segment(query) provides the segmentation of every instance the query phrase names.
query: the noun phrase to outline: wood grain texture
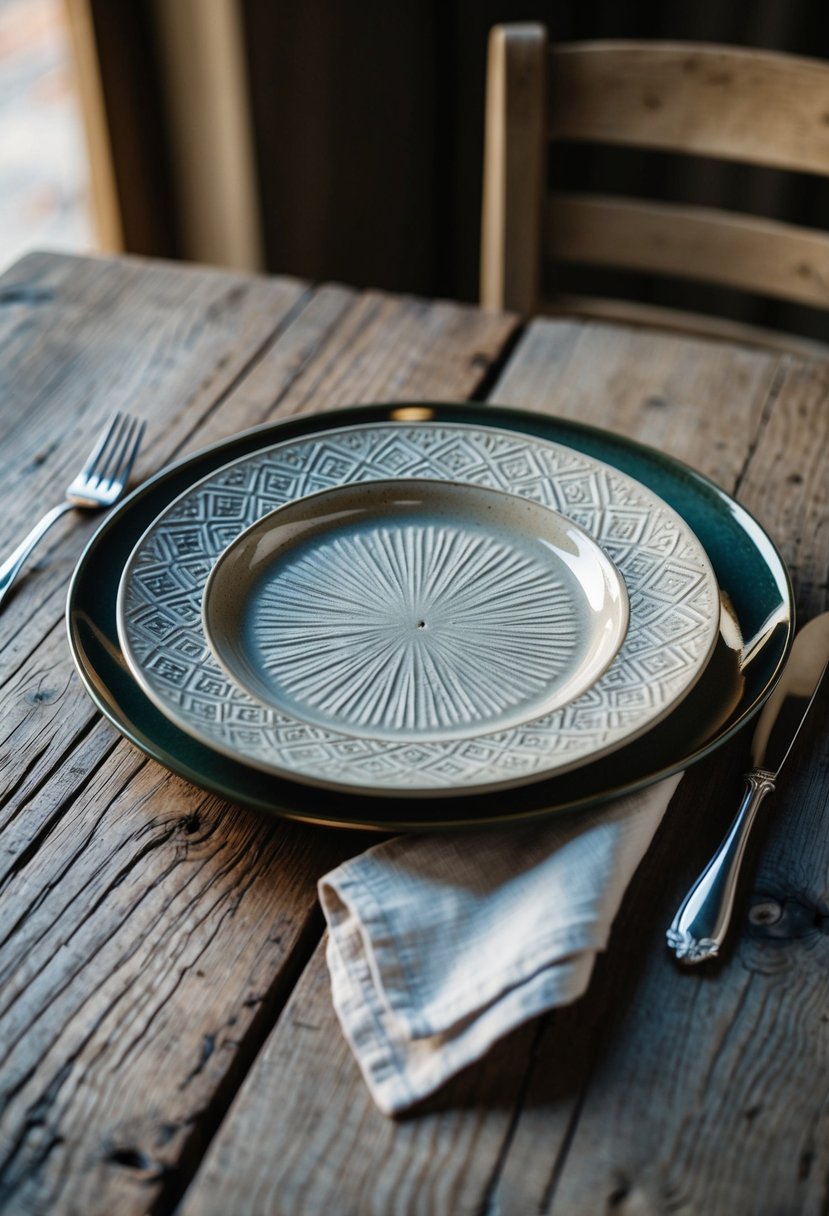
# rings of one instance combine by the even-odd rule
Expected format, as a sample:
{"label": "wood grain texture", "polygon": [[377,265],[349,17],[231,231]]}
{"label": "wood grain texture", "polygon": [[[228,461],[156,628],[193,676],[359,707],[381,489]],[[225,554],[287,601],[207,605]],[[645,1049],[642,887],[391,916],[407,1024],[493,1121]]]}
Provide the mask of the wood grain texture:
{"label": "wood grain texture", "polygon": [[[83,462],[106,417],[117,408],[144,416],[151,426],[134,474],[137,481],[174,453],[271,340],[307,291],[300,283],[228,275],[209,270],[133,260],[79,259],[46,254],[28,256],[0,279],[0,343],[3,403],[0,431],[4,485],[17,507],[0,518],[0,545],[6,547],[19,532],[19,521],[57,497]],[[165,423],[163,438],[156,424]]]}
{"label": "wood grain texture", "polygon": [[[32,254],[9,270],[0,281],[0,476],[13,507],[0,516],[0,550],[9,551],[35,519],[63,496],[64,488],[82,465],[107,416],[119,407],[146,419],[149,429],[133,475],[139,481],[183,449],[198,426],[275,336],[307,294],[303,285],[286,281],[247,279],[196,268]],[[65,645],[63,618],[66,585],[79,555],[102,516],[76,512],[57,526],[26,567],[0,620],[0,686],[4,690],[0,717],[0,790],[28,794],[93,720],[95,712],[74,677]]]}
{"label": "wood grain texture", "polygon": [[483,307],[527,312],[533,310],[539,294],[542,250],[542,198],[545,188],[545,155],[547,35],[543,25],[529,24],[493,27],[489,37],[487,69],[480,278],[480,301]]}
{"label": "wood grain texture", "polygon": [[[545,309],[542,268],[572,262],[700,281],[825,309],[829,300],[829,240],[825,233],[743,214],[636,199],[560,194],[547,197],[549,165],[561,140],[598,141],[714,157],[829,175],[829,66],[816,60],[734,47],[630,41],[550,44],[544,26],[496,26],[490,37],[487,86],[487,150],[484,173],[480,300],[485,307],[511,307],[527,313]],[[682,329],[683,316],[677,311],[672,328]],[[547,122],[539,133],[544,108]]]}
{"label": "wood grain texture", "polygon": [[[0,1207],[13,1211],[142,1212],[170,1207],[292,984],[295,972],[319,938],[315,879],[363,840],[265,820],[226,806],[146,760],[98,718],[82,694],[63,639],[61,594],[85,533],[83,527],[55,538],[0,619],[4,814],[0,829],[5,861],[0,880],[2,1111],[0,1118]],[[174,455],[284,413],[379,397],[467,395],[482,381],[515,326],[510,317],[486,317],[456,306],[368,297],[338,287],[310,293],[300,284],[129,262],[91,262],[42,256],[18,266],[0,282],[0,357],[13,392],[4,396],[0,430],[18,518],[3,518],[3,536],[13,537],[30,511],[62,488],[112,404],[137,410],[151,422],[138,476],[147,474]]]}
{"label": "wood grain texture", "polygon": [[244,1065],[256,1027],[269,1018],[296,951],[313,925],[315,867],[326,842],[231,811],[141,759],[129,745],[119,744],[31,857],[25,858],[2,892],[16,916],[1,950],[4,1081],[3,1194],[24,1210],[142,1211],[196,1145],[204,1113]]}
{"label": "wood grain texture", "polygon": [[548,135],[553,138],[629,144],[824,174],[829,170],[829,69],[823,61],[755,49],[687,43],[617,41],[555,45],[551,53]]}
{"label": "wood grain texture", "polygon": [[[494,1201],[504,1213],[542,1212],[699,1213],[768,1214],[824,1211],[828,1153],[824,1078],[829,1047],[824,926],[829,818],[829,751],[825,742],[826,699],[767,812],[774,829],[764,844],[762,827],[751,851],[763,858],[739,904],[737,932],[720,964],[709,970],[681,970],[664,947],[664,931],[689,884],[715,846],[739,800],[747,739],[739,739],[715,759],[688,774],[630,891],[575,1028],[558,1012],[548,1019]],[[798,603],[804,619],[826,609],[829,550],[826,460],[827,447],[826,371],[784,360],[767,394],[741,469],[734,464],[728,477],[716,444],[673,433],[658,442],[732,487],[780,542],[795,579]],[[561,1108],[556,1079],[574,1054],[587,1061],[573,1098],[573,1116],[564,1144],[554,1122]],[[737,449],[745,420],[737,396],[720,398],[721,425]],[[557,345],[555,332],[542,324],[526,343]]]}
{"label": "wood grain texture", "polygon": [[491,1052],[482,1066],[467,1071],[446,1088],[439,1103],[425,1104],[413,1117],[397,1121],[386,1118],[373,1105],[333,1012],[322,945],[304,974],[231,1112],[182,1206],[182,1216],[205,1216],[233,1211],[279,1215],[301,1212],[313,1216],[335,1212],[340,1216],[385,1216],[390,1212],[471,1214],[482,1210],[482,1197],[508,1141],[512,1111],[523,1080],[537,1030],[525,1027]]}
{"label": "wood grain texture", "polygon": [[599,195],[558,194],[547,198],[545,253],[551,260],[609,266],[714,283],[822,308],[829,308],[829,235],[779,222],[738,215],[716,209],[627,200]]}
{"label": "wood grain texture", "polygon": [[[662,934],[684,889],[716,842],[739,795],[745,739],[689,774],[631,888],[586,999],[516,1032],[407,1119],[388,1121],[374,1109],[332,1012],[314,891],[317,877],[366,839],[261,819],[196,790],[137,753],[87,706],[65,650],[61,612],[65,583],[89,522],[56,537],[0,618],[0,847],[0,1209],[16,1212],[170,1212],[195,1173],[180,1210],[188,1216],[246,1213],[723,1212],[740,1216],[824,1211],[829,1152],[823,1078],[829,1049],[827,972],[829,764],[824,723],[816,718],[772,813],[732,951],[713,972],[681,972],[666,955]],[[43,257],[0,280],[0,444],[15,490],[0,535],[16,536],[16,521],[63,485],[120,392],[151,419],[143,475],[177,454],[269,419],[364,400],[462,397],[482,390],[515,333],[514,319],[450,305],[131,263],[81,262]],[[739,495],[782,543],[805,617],[827,607],[829,371],[759,351],[602,324],[538,321],[523,334],[490,397],[619,429],[693,463]],[[142,341],[130,344],[132,297]]]}
{"label": "wood grain texture", "polygon": [[829,429],[829,367],[792,361],[786,363],[761,439],[745,466],[738,494],[780,544],[796,587],[798,608],[804,621],[826,610],[829,587]]}
{"label": "wood grain texture", "polygon": [[665,307],[602,297],[577,296],[561,293],[552,301],[546,301],[540,311],[543,315],[569,319],[600,320],[604,322],[683,334],[690,337],[712,339],[744,347],[752,347],[769,352],[793,355],[801,359],[826,361],[829,357],[829,348],[826,344],[778,331],[713,316]]}
{"label": "wood grain texture", "polygon": [[535,321],[527,328],[492,395],[495,402],[539,409],[624,433],[700,468],[725,488],[733,487],[743,467],[749,446],[762,425],[768,400],[777,391],[781,359],[764,352],[663,333],[599,323]]}
{"label": "wood grain texture", "polygon": [[[633,1165],[660,1157],[667,1091],[681,1087],[686,1104],[676,1103],[675,1119],[680,1128],[705,1118],[711,1128],[710,1156],[694,1192],[700,1203],[687,1211],[755,1214],[742,1186],[711,1181],[730,1149],[714,1133],[741,1120],[739,1100],[730,1098],[725,1079],[716,1105],[706,1106],[704,1060],[728,1049],[731,1020],[705,1023],[702,1006],[712,1004],[709,980],[677,972],[666,953],[663,933],[694,868],[715,843],[739,794],[739,745],[690,775],[622,909],[612,944],[584,1001],[521,1029],[402,1122],[393,1124],[375,1109],[332,1015],[323,948],[319,946],[209,1150],[183,1204],[183,1216],[219,1216],[239,1201],[240,1177],[250,1212],[524,1213],[551,1210],[565,1215],[602,1211],[667,1212],[681,1188],[663,1193],[639,1181]],[[523,334],[490,399],[553,412],[623,431],[688,460],[733,488],[749,478],[761,451],[771,450],[776,407],[794,391],[794,367],[769,354],[610,326],[538,321]],[[580,1117],[594,1071],[615,1049],[627,1070],[609,1081],[582,1140]],[[674,1070],[638,1092],[635,1110],[627,1103],[653,1039],[659,1036]],[[797,457],[793,449],[784,459],[770,493],[778,497]],[[566,1195],[563,1189],[575,1136],[581,1153]],[[683,1049],[681,1036],[697,1018],[700,1026],[693,1052]],[[636,986],[650,960],[658,976],[643,994]],[[733,1013],[735,993],[724,989],[717,1008]],[[794,1194],[781,1157],[779,1193]],[[740,1077],[744,1057],[735,1050],[728,1078]],[[815,411],[821,394],[816,382],[809,398]],[[606,1103],[613,1102],[612,1120],[603,1122]],[[637,1020],[623,1018],[634,1001]],[[826,458],[814,455],[815,476]],[[819,374],[801,371],[811,385]],[[816,488],[811,478],[803,500]]]}

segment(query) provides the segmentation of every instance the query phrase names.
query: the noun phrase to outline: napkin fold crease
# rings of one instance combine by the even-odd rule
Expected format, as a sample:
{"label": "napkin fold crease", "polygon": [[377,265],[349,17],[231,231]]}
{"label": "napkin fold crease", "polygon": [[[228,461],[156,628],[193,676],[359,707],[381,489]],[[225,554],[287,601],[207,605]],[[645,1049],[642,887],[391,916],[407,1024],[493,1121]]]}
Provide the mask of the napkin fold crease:
{"label": "napkin fold crease", "polygon": [[548,1009],[575,1001],[587,988],[597,952],[605,948],[622,897],[657,828],[680,778],[679,774],[645,790],[592,811],[555,818],[544,824],[463,834],[397,837],[346,862],[319,881],[319,896],[329,929],[327,956],[336,1013],[375,1102],[386,1114],[398,1114],[430,1094],[514,1028]]}

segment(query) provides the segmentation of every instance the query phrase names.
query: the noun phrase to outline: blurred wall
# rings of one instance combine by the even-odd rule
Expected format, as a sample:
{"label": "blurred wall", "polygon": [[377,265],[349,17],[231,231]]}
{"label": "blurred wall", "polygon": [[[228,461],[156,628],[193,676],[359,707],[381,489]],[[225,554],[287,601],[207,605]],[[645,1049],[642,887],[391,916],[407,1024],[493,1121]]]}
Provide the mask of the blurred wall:
{"label": "blurred wall", "polygon": [[[258,227],[251,242],[262,268],[306,277],[472,300],[476,299],[486,43],[489,26],[501,20],[541,20],[556,38],[628,37],[701,40],[773,48],[829,59],[829,28],[821,6],[808,0],[755,0],[753,4],[727,5],[718,0],[668,5],[651,0],[419,0],[186,0],[191,21],[205,23],[216,8],[236,25],[246,80],[233,91],[234,121],[249,124],[253,207],[243,222]],[[172,42],[166,7],[180,0],[74,0],[91,5],[100,38],[101,68],[120,156],[126,246],[143,252],[204,257],[194,245],[193,198],[210,203],[210,180],[220,186],[235,169],[232,146],[213,138],[217,97],[211,90],[221,73],[202,52],[209,42],[220,55],[226,40],[189,34],[179,19]],[[574,146],[558,154],[550,165],[551,182],[731,207],[825,228],[829,208],[827,184],[815,178],[651,153]],[[567,290],[591,287],[783,326],[825,337],[825,319],[798,307],[761,301],[750,305],[728,292],[568,271]],[[188,190],[180,175],[188,122],[195,124],[197,188]],[[190,80],[182,103],[182,80]]]}

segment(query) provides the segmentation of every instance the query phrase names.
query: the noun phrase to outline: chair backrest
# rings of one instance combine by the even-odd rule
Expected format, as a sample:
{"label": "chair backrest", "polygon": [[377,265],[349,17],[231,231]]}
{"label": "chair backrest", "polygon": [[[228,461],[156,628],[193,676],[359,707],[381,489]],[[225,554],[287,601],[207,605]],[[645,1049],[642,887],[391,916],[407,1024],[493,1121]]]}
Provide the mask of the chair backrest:
{"label": "chair backrest", "polygon": [[582,141],[636,146],[829,175],[829,64],[772,52],[695,44],[600,42],[551,45],[543,25],[495,26],[489,41],[481,260],[481,304],[532,313],[544,307],[540,294],[542,262],[549,261],[612,267],[702,281],[829,309],[829,234],[784,223],[721,210],[593,194],[547,193],[548,145],[554,141]]}

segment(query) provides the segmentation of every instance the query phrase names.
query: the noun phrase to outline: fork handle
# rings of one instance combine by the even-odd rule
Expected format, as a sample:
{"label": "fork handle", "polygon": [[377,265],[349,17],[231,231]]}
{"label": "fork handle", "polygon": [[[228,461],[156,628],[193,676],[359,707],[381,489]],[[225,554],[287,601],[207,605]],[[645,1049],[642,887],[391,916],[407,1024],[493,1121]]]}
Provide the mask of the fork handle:
{"label": "fork handle", "polygon": [[46,533],[61,516],[73,508],[73,503],[66,501],[45,514],[4,562],[0,566],[0,609],[25,560]]}
{"label": "fork handle", "polygon": [[731,917],[739,872],[750,831],[761,802],[775,787],[775,774],[757,768],[746,774],[747,787],[737,814],[724,840],[684,899],[666,935],[668,946],[673,949],[678,960],[685,964],[696,964],[716,956],[725,937]]}

